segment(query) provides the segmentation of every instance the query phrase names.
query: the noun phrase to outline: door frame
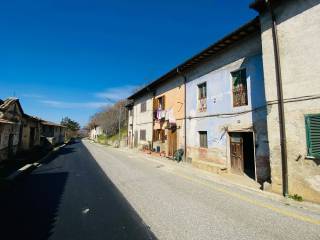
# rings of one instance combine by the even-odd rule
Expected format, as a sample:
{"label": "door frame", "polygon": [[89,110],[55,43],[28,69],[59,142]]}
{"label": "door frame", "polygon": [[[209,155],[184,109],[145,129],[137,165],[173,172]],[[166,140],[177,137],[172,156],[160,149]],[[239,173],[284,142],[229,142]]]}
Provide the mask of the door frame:
{"label": "door frame", "polygon": [[231,136],[229,136],[233,133],[251,133],[253,138],[253,149],[254,161],[254,165],[255,179],[253,180],[257,181],[257,175],[256,158],[256,147],[255,149],[256,141],[255,132],[252,130],[230,130],[232,131],[227,131],[227,145],[226,149],[227,163],[228,169],[232,170],[231,169]]}

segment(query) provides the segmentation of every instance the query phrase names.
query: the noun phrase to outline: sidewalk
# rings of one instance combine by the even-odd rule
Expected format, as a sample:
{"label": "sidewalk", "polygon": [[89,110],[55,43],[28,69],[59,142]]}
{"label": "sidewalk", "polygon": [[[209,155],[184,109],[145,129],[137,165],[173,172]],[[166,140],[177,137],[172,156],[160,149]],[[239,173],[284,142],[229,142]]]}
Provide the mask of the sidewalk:
{"label": "sidewalk", "polygon": [[145,159],[157,163],[159,168],[165,167],[174,174],[181,176],[181,177],[207,185],[212,186],[216,183],[229,187],[237,187],[239,190],[259,196],[260,198],[267,199],[279,202],[284,205],[291,206],[296,208],[305,209],[320,214],[320,205],[306,201],[298,202],[289,198],[285,198],[281,195],[274,193],[261,190],[259,184],[249,178],[245,176],[241,176],[229,173],[225,173],[217,174],[209,172],[196,168],[189,164],[182,162],[179,163],[165,157],[156,156],[145,153],[140,151],[136,149],[122,148],[115,148],[108,146],[92,142],[89,143],[94,144],[104,147],[108,148],[128,154],[129,154],[129,158],[137,157]]}

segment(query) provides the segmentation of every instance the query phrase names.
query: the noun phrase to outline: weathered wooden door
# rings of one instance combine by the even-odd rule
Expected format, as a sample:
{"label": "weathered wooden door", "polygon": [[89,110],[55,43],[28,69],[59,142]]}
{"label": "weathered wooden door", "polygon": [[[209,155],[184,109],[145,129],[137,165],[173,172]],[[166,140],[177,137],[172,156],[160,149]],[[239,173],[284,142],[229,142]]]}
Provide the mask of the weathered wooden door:
{"label": "weathered wooden door", "polygon": [[230,146],[231,164],[231,168],[232,172],[236,173],[243,174],[244,168],[243,149],[243,140],[242,136],[238,133],[232,133],[230,137]]}
{"label": "weathered wooden door", "polygon": [[138,146],[138,131],[135,131],[134,136],[134,147],[137,148]]}
{"label": "weathered wooden door", "polygon": [[177,131],[175,130],[169,130],[168,133],[168,154],[169,156],[173,156],[177,149]]}

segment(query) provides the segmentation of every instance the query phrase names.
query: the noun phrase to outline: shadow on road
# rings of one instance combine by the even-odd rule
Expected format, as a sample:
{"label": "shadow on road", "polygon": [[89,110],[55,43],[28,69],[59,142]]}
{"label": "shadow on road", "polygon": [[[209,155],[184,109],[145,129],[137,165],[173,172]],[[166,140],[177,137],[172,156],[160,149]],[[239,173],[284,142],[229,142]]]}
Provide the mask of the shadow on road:
{"label": "shadow on road", "polygon": [[[49,156],[46,160],[42,162],[42,166],[35,170],[30,174],[17,179],[0,192],[0,239],[25,239],[29,240],[52,239],[130,239],[157,239],[123,195],[106,175],[86,148],[81,142],[62,148]],[[83,211],[88,208],[90,212],[84,214]]]}
{"label": "shadow on road", "polygon": [[[33,174],[24,179],[21,179],[4,192],[0,192],[1,239],[31,239],[35,240],[42,239],[46,239],[51,235],[57,213],[68,175],[69,173],[61,172],[57,173]],[[22,185],[21,181],[24,181]]]}

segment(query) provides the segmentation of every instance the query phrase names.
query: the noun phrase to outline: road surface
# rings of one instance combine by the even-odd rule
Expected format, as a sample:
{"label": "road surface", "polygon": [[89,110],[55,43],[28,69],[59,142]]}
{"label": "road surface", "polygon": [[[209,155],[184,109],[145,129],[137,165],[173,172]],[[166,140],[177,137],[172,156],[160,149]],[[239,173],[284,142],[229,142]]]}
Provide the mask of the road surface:
{"label": "road surface", "polygon": [[1,209],[1,239],[99,239],[245,239],[309,239],[320,240],[320,217],[318,212],[285,205],[281,202],[263,197],[253,192],[243,190],[235,186],[229,186],[216,182],[200,180],[195,176],[178,171],[175,166],[154,160],[149,160],[134,153],[93,144],[88,141],[67,145],[30,174],[13,182],[9,188],[1,193],[0,203]]}

